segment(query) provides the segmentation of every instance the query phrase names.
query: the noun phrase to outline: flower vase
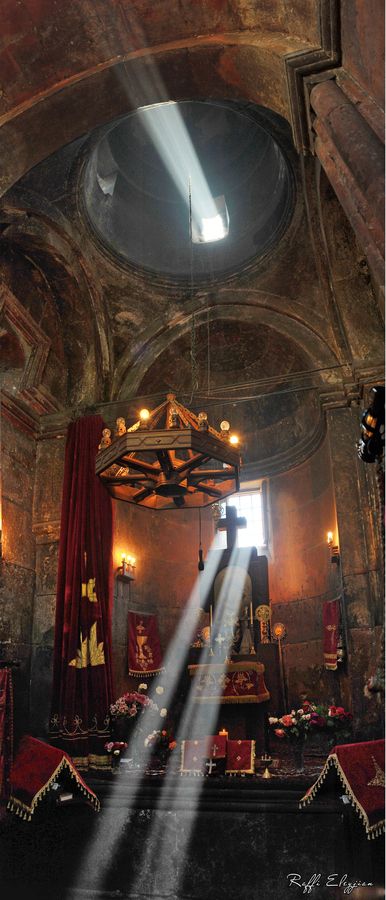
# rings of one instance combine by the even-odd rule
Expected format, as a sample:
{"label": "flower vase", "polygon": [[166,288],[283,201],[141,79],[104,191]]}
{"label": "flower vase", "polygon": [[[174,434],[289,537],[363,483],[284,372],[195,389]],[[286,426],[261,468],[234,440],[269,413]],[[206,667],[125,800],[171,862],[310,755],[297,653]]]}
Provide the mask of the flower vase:
{"label": "flower vase", "polygon": [[293,745],[293,755],[295,768],[296,772],[304,773],[304,744],[305,743],[301,742]]}
{"label": "flower vase", "polygon": [[111,729],[112,739],[117,742],[124,742],[129,743],[132,733],[133,729],[133,725],[132,720],[126,717],[117,717],[111,719]]}

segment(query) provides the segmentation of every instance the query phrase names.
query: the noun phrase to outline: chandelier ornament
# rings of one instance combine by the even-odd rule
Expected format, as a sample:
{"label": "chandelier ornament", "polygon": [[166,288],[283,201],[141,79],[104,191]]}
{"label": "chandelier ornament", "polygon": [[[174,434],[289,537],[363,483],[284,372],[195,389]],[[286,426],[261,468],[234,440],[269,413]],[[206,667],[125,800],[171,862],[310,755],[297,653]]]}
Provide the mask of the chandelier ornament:
{"label": "chandelier ornament", "polygon": [[124,418],[117,419],[115,434],[112,438],[111,429],[104,429],[96,460],[96,472],[113,497],[153,510],[199,508],[218,502],[239,490],[239,474],[240,464],[237,435],[229,435],[229,426],[219,432],[209,425],[206,413],[194,414],[176,400],[175,394],[168,393],[165,401],[153,410],[141,409],[139,420],[127,428]]}

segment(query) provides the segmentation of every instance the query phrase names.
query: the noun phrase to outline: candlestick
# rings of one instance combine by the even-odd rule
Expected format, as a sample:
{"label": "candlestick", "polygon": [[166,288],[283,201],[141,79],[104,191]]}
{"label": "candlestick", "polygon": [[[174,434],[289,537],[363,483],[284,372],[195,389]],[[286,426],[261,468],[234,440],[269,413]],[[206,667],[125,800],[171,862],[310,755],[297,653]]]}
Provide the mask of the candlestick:
{"label": "candlestick", "polygon": [[251,600],[250,607],[250,624],[253,625],[253,609],[252,602]]}
{"label": "candlestick", "polygon": [[213,616],[212,605],[210,605],[210,611],[209,609],[210,615],[210,627],[212,630],[213,624]]}
{"label": "candlestick", "polygon": [[265,755],[268,756],[270,755],[270,731],[268,719],[266,716],[264,727],[264,745]]}

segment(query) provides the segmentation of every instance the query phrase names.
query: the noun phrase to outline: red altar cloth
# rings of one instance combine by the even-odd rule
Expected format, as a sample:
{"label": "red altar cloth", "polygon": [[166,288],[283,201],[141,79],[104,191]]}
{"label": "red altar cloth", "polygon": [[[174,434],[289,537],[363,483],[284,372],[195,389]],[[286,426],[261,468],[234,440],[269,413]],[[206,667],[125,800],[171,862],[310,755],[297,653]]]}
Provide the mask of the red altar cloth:
{"label": "red altar cloth", "polygon": [[342,745],[332,748],[321,773],[316,781],[308,790],[300,802],[301,807],[307,805],[312,801],[331,770],[334,766],[352,804],[360,816],[365,826],[368,838],[374,838],[382,833],[385,829],[384,798],[385,776],[385,740]]}
{"label": "red altar cloth", "polygon": [[11,793],[7,809],[24,819],[30,821],[38,804],[62,771],[66,770],[75,782],[75,786],[85,797],[86,801],[98,812],[100,807],[99,801],[94,793],[87,785],[66,753],[30,736],[24,736],[21,741],[18,752],[10,773]]}
{"label": "red altar cloth", "polygon": [[194,679],[192,687],[195,702],[208,703],[216,701],[222,703],[259,703],[271,699],[264,680],[264,667],[263,663],[246,661],[247,662],[228,663],[225,669],[223,664],[192,665],[188,667],[189,673]]}
{"label": "red altar cloth", "polygon": [[180,772],[184,774],[202,774],[205,770],[205,761],[209,759],[215,760],[225,759],[226,755],[227,738],[225,736],[216,735],[194,740],[187,740],[182,742],[181,749],[181,761]]}
{"label": "red altar cloth", "polygon": [[228,740],[227,745],[226,774],[239,773],[254,774],[255,750],[255,741],[251,740]]}

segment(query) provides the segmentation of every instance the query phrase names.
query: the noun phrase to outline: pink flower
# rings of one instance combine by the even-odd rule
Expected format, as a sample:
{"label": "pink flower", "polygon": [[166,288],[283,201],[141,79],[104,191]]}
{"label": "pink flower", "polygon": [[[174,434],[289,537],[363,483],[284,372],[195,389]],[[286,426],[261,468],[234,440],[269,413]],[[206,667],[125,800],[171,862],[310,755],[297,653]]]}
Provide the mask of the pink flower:
{"label": "pink flower", "polygon": [[322,728],[326,726],[326,719],[322,716],[321,716],[316,713],[312,713],[311,716],[311,725],[313,726]]}

